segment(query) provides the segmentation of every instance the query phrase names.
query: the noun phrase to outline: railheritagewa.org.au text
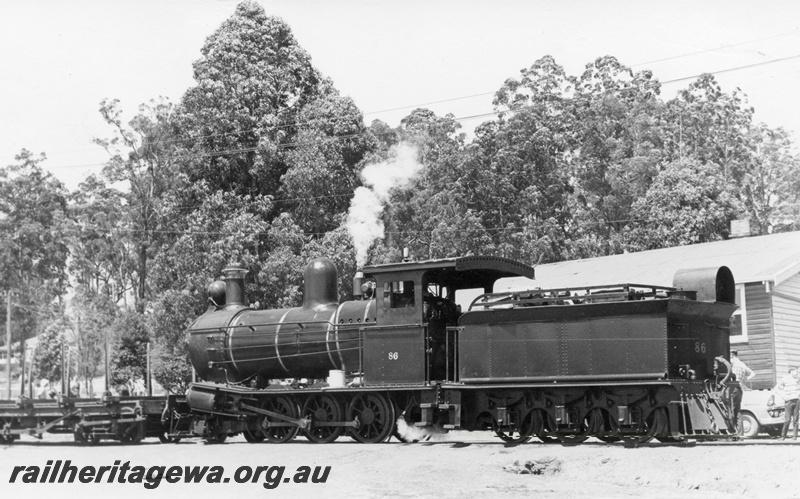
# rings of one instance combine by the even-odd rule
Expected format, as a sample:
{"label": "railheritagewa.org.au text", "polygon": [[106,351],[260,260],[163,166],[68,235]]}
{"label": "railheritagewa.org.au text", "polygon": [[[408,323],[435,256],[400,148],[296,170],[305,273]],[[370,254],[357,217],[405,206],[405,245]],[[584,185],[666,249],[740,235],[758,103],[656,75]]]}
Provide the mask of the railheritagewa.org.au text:
{"label": "railheritagewa.org.au text", "polygon": [[134,465],[129,461],[115,460],[112,466],[78,466],[70,460],[48,460],[44,466],[30,465],[13,466],[8,483],[33,484],[55,483],[64,484],[82,483],[137,484],[143,485],[147,489],[155,489],[163,483],[206,484],[233,483],[237,484],[260,483],[267,489],[273,489],[284,483],[311,484],[325,483],[330,476],[331,466],[300,466],[293,470],[289,470],[284,466],[239,466],[230,474],[221,466],[148,466]]}

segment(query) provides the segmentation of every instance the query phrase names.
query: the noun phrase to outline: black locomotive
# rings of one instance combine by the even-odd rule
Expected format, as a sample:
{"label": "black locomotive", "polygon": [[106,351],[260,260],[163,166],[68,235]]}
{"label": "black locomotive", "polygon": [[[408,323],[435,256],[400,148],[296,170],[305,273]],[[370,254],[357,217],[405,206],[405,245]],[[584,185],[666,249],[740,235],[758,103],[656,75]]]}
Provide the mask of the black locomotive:
{"label": "black locomotive", "polygon": [[[714,357],[729,350],[729,319],[734,310],[734,280],[727,267],[680,271],[671,287],[625,284],[597,287],[492,293],[497,279],[515,276],[534,277],[534,268],[505,258],[475,256],[368,266],[354,279],[355,299],[338,303],[336,268],[328,259],[313,260],[305,271],[303,307],[277,310],[256,310],[248,307],[244,291],[244,269],[224,269],[224,279],[209,286],[209,309],[189,327],[192,363],[202,382],[194,383],[185,394],[191,417],[183,418],[182,432],[220,443],[229,435],[243,433],[248,441],[288,442],[301,432],[313,442],[331,442],[346,432],[359,442],[384,442],[402,425],[441,430],[493,430],[501,439],[519,444],[532,438],[577,442],[592,436],[608,441],[670,440],[732,434],[735,426],[714,384]],[[456,294],[471,291],[477,296],[464,312],[455,304]]]}

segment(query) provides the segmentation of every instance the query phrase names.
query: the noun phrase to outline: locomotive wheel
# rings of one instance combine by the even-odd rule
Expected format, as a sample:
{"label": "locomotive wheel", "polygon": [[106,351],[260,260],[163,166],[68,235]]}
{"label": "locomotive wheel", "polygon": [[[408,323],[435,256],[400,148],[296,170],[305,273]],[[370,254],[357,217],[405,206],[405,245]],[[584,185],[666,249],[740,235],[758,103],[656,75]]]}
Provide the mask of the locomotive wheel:
{"label": "locomotive wheel", "polygon": [[[291,425],[284,421],[276,418],[264,415],[258,416],[258,425],[266,440],[272,443],[283,443],[291,441],[299,432],[299,426]],[[283,396],[278,396],[264,401],[262,408],[269,411],[278,413],[290,418],[299,419],[299,411],[297,406],[289,397]],[[276,426],[276,424],[287,424],[287,426]]]}
{"label": "locomotive wheel", "polygon": [[252,429],[249,425],[243,432],[243,436],[248,443],[260,443],[264,441],[266,437],[265,434],[258,429]]}
{"label": "locomotive wheel", "polygon": [[537,417],[540,425],[542,424],[538,411],[532,411],[527,414],[517,431],[505,431],[498,428],[496,421],[492,420],[493,429],[496,435],[505,442],[511,445],[518,445],[528,442],[532,437],[540,432],[537,428]]}
{"label": "locomotive wheel", "polygon": [[334,427],[320,426],[315,426],[315,423],[336,422],[340,422],[342,413],[341,406],[335,398],[327,394],[311,395],[305,402],[301,413],[306,417],[310,416],[312,422],[310,427],[304,430],[306,437],[311,441],[317,443],[329,443],[335,441],[342,433],[345,427],[339,426]]}
{"label": "locomotive wheel", "polygon": [[395,427],[395,415],[394,406],[385,395],[378,393],[364,393],[355,397],[348,406],[347,421],[357,418],[359,425],[355,428],[350,428],[350,434],[357,441],[363,443],[377,443],[385,441],[392,433]]}

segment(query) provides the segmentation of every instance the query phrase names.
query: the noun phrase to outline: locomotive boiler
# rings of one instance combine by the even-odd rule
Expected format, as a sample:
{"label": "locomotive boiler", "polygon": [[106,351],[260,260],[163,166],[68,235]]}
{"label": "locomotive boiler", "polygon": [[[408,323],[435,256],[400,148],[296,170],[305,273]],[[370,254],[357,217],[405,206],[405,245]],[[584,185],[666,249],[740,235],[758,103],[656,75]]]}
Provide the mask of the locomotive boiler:
{"label": "locomotive boiler", "polygon": [[337,270],[329,260],[318,259],[311,263],[304,272],[304,301],[302,307],[276,310],[254,310],[247,307],[244,294],[244,269],[225,268],[223,280],[210,286],[210,309],[191,326],[190,349],[193,366],[200,377],[208,381],[241,383],[248,382],[253,386],[265,386],[268,379],[301,378],[326,378],[330,370],[345,370],[349,365],[354,371],[359,361],[359,327],[376,323],[375,300],[367,300],[338,303]]}
{"label": "locomotive boiler", "polygon": [[[302,307],[260,311],[249,307],[244,293],[245,270],[233,267],[223,271],[223,279],[209,286],[209,308],[189,327],[191,360],[201,381],[192,385],[185,396],[192,413],[191,432],[216,443],[241,432],[249,442],[287,442],[301,433],[313,442],[331,442],[346,432],[359,442],[382,442],[397,432],[397,423],[436,430],[493,430],[501,439],[518,444],[537,436],[540,440],[580,441],[591,436],[607,440],[665,440],[730,434],[735,430],[731,416],[714,383],[714,357],[729,351],[729,318],[735,309],[733,276],[726,267],[680,271],[671,287],[631,284],[495,293],[493,289],[499,278],[519,276],[534,278],[534,268],[505,258],[475,256],[366,266],[354,286],[359,296],[339,304],[336,267],[327,259],[313,260],[305,270]],[[321,380],[336,372],[343,372],[352,383],[319,382],[296,388],[279,381],[287,378]],[[463,292],[477,296],[463,312],[455,301]]]}

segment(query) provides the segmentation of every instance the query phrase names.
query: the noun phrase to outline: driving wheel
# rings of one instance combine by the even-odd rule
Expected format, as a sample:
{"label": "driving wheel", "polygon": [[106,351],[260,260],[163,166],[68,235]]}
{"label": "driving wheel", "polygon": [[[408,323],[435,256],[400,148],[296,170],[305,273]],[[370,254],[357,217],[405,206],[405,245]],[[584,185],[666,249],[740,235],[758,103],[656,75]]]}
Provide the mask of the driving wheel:
{"label": "driving wheel", "polygon": [[363,443],[376,443],[385,441],[393,432],[395,425],[395,417],[393,405],[384,394],[377,393],[364,393],[355,397],[348,406],[347,415],[347,421],[358,420],[358,426],[350,429],[351,436],[356,440]]}
{"label": "driving wheel", "polygon": [[304,416],[311,418],[311,426],[303,431],[310,441],[317,443],[329,443],[335,441],[342,433],[345,427],[339,426],[318,426],[319,423],[326,423],[341,422],[342,408],[335,398],[327,394],[311,395],[306,401],[301,412]]}
{"label": "driving wheel", "polygon": [[[293,423],[272,416],[260,415],[258,419],[258,427],[268,441],[272,443],[283,443],[291,441],[299,432],[299,426]],[[295,419],[299,419],[299,410],[297,406],[289,397],[283,396],[278,396],[264,401],[262,408],[269,411],[280,414],[288,418]]]}

